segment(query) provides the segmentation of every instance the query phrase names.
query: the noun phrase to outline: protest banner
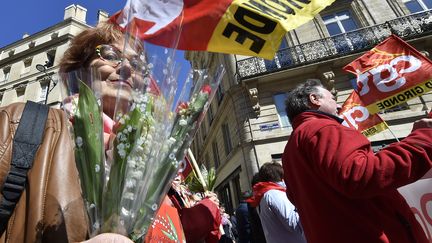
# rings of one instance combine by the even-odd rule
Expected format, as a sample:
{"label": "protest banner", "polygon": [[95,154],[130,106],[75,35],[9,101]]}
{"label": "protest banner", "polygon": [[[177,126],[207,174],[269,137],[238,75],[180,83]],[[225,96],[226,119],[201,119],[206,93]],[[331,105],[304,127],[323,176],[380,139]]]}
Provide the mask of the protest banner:
{"label": "protest banner", "polygon": [[432,175],[430,170],[428,176],[422,177],[424,178],[413,183],[405,186],[398,189],[407,202],[416,218],[422,227],[425,232],[427,238],[432,242],[432,205],[432,193],[431,189],[432,181]]}
{"label": "protest banner", "polygon": [[[204,0],[196,1],[176,0],[154,1],[144,0],[128,0],[124,9],[112,16],[111,20],[117,23],[122,27],[135,28],[139,30],[139,37],[154,44],[170,47],[175,44],[177,49],[188,50],[197,50],[255,56],[272,59],[278,49],[283,36],[288,31],[294,29],[312,19],[320,11],[331,4],[335,0],[217,0]],[[172,44],[172,35],[176,36],[180,32],[178,42]]]}
{"label": "protest banner", "polygon": [[432,90],[432,62],[411,46],[395,35],[392,35],[374,48],[344,67],[344,70],[357,75],[357,93],[364,104],[371,114],[374,114],[381,110],[385,110],[404,103],[411,99],[422,95]]}
{"label": "protest banner", "polygon": [[339,113],[345,121],[342,124],[342,125],[353,128],[359,131],[367,137],[372,136],[388,128],[386,124],[378,114],[370,114],[368,110],[363,105],[357,93],[353,91],[344,103]]}

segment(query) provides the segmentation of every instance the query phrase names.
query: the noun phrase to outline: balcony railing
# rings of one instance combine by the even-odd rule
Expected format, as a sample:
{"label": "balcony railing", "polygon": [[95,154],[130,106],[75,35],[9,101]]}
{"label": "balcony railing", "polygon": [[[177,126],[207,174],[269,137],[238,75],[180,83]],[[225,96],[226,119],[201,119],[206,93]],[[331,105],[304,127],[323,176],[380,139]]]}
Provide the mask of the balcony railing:
{"label": "balcony railing", "polygon": [[238,74],[241,79],[249,78],[265,74],[296,67],[325,60],[333,59],[338,57],[361,52],[372,48],[393,33],[406,40],[424,36],[432,33],[432,10],[418,13],[402,17],[374,26],[368,27],[322,39],[279,50],[276,54],[274,59],[270,61],[262,58],[253,57],[237,61],[237,70]]}

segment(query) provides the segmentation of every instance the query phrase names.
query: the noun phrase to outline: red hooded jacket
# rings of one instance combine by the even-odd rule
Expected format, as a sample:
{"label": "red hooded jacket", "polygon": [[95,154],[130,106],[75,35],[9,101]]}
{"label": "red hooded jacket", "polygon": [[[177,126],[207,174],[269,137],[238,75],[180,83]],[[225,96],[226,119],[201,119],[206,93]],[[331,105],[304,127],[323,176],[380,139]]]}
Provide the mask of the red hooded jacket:
{"label": "red hooded jacket", "polygon": [[397,188],[415,181],[422,177],[432,166],[432,128],[418,129],[400,142],[392,144],[374,155],[369,141],[356,130],[342,126],[335,117],[317,112],[303,112],[295,118],[293,124],[294,130],[289,139],[282,158],[288,197],[298,209],[308,243],[366,243],[383,242],[402,243],[413,242],[422,243],[428,241],[422,228],[415,218],[403,197],[398,193]]}

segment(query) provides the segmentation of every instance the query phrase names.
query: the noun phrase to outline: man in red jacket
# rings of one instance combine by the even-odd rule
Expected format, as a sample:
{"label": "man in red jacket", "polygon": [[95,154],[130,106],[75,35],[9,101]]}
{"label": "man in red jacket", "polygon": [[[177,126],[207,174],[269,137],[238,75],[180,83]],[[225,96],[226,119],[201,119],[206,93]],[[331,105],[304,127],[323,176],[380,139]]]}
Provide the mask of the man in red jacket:
{"label": "man in red jacket", "polygon": [[285,148],[283,156],[284,177],[287,187],[287,195],[298,209],[308,243],[339,243],[410,242],[428,242],[423,229],[416,220],[405,200],[397,191],[398,187],[414,182],[423,176],[432,167],[432,119],[425,118],[415,122],[411,134],[400,142],[392,144],[374,155],[369,141],[360,132],[340,125],[341,119],[337,117],[338,106],[333,95],[320,84],[319,80],[308,80],[290,92],[286,102],[286,111],[294,129]]}

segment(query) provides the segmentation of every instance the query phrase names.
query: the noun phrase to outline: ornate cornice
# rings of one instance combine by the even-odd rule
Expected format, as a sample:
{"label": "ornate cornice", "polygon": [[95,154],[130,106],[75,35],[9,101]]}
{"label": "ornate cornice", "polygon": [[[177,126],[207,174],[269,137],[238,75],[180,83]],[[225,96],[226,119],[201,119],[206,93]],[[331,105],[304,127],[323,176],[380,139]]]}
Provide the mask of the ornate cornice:
{"label": "ornate cornice", "polygon": [[258,117],[260,114],[260,107],[258,93],[258,89],[255,85],[254,87],[247,87],[248,92],[252,107],[253,110]]}
{"label": "ornate cornice", "polygon": [[321,76],[321,80],[323,81],[323,85],[328,89],[330,90],[333,95],[335,95],[337,94],[337,90],[335,88],[335,73],[332,71],[324,71],[326,72],[322,72],[320,76]]}

